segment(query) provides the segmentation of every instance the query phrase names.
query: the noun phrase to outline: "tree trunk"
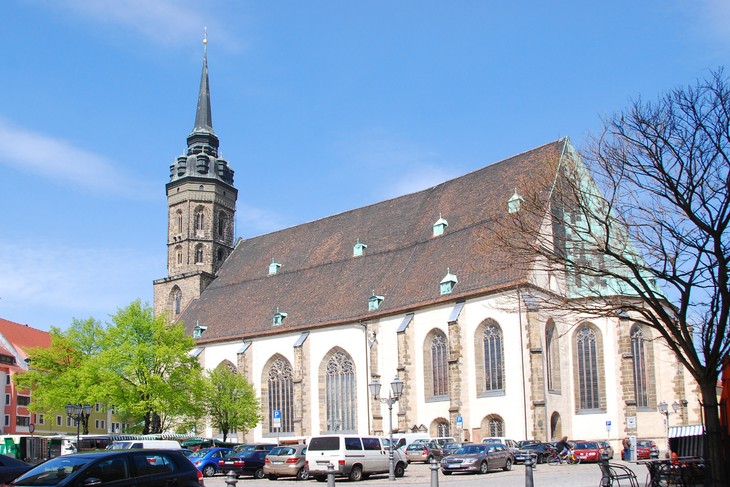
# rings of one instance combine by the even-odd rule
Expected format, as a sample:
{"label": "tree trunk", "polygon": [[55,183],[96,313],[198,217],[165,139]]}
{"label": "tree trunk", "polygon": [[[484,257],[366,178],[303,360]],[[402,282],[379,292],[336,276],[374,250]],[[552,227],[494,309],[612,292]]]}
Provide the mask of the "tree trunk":
{"label": "tree trunk", "polygon": [[144,418],[144,427],[142,433],[144,435],[150,434],[151,422],[151,411],[150,413],[149,411],[145,413]]}
{"label": "tree trunk", "polygon": [[727,468],[728,459],[725,458],[723,444],[723,432],[720,424],[717,397],[717,380],[711,377],[699,383],[701,390],[705,429],[706,441],[704,453],[705,458],[709,463],[706,468],[707,476],[704,486],[709,486],[720,487],[728,485]]}

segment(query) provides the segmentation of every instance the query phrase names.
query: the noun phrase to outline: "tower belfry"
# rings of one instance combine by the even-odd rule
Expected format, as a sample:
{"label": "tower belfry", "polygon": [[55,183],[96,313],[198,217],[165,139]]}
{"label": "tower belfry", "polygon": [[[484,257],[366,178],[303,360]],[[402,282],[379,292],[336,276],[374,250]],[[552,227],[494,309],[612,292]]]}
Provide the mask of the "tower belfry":
{"label": "tower belfry", "polygon": [[223,158],[219,156],[219,140],[213,129],[207,58],[207,32],[204,38],[204,57],[194,125],[192,132],[187,136],[187,150],[170,165],[170,179],[166,186],[168,206],[168,277],[153,281],[155,314],[168,313],[170,320],[175,320],[186,306],[200,295],[215,277],[216,272],[233,249],[235,210],[237,191],[233,185],[234,172]]}

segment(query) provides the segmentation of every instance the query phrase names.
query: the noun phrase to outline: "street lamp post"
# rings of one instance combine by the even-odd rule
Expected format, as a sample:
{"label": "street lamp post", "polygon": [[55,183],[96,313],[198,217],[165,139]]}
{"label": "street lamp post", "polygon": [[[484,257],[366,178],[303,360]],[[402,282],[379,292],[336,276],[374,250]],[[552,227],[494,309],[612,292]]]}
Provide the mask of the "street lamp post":
{"label": "street lamp post", "polygon": [[391,390],[388,394],[388,398],[379,398],[381,385],[377,379],[374,379],[369,385],[370,392],[375,399],[388,406],[389,414],[389,439],[390,443],[389,450],[389,480],[394,481],[395,477],[394,452],[393,431],[392,412],[393,404],[398,401],[402,394],[404,386],[404,383],[397,375],[391,384]]}
{"label": "street lamp post", "polygon": [[80,425],[83,420],[88,418],[91,414],[92,406],[88,404],[82,406],[81,404],[74,405],[70,403],[65,406],[65,412],[69,418],[73,418],[76,423],[77,427],[77,435],[76,452],[80,451]]}
{"label": "street lamp post", "polygon": [[[658,411],[664,416],[665,430],[665,434],[666,448],[667,454],[670,454],[669,433],[669,420],[668,420],[670,413],[668,404],[664,400],[658,404]],[[671,406],[674,413],[676,414],[680,408],[680,404],[675,400]]]}

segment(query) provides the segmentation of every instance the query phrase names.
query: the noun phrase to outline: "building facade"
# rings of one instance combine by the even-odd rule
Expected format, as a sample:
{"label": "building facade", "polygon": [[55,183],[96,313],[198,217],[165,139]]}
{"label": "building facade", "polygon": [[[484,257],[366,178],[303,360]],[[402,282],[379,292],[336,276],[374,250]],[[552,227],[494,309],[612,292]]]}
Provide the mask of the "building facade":
{"label": "building facade", "polygon": [[[559,437],[609,439],[616,443],[629,434],[663,441],[668,426],[698,422],[700,413],[696,387],[670,351],[653,334],[626,314],[612,318],[560,313],[542,305],[546,296],[563,293],[567,286],[559,277],[494,264],[484,251],[486,224],[504,213],[520,211],[520,190],[534,177],[551,177],[560,165],[581,163],[566,137],[421,191],[264,235],[238,241],[235,248],[225,247],[224,260],[199,291],[183,298],[184,308],[176,307],[174,285],[187,278],[169,266],[169,277],[155,281],[155,309],[181,322],[198,343],[195,353],[206,370],[228,365],[247,377],[261,396],[264,420],[241,441],[337,432],[388,433],[388,407],[369,394],[368,383],[381,381],[384,395],[396,376],[406,385],[393,410],[394,429],[476,440],[490,435],[550,441]],[[182,192],[197,176],[190,173],[190,147],[183,171],[173,173],[167,186],[169,214],[199,204],[197,191]],[[656,405],[677,400],[683,407],[665,423]],[[233,183],[211,179],[211,184],[231,197]],[[200,99],[209,99],[206,60]],[[180,197],[170,198],[171,188],[181,187]]]}
{"label": "building facade", "polygon": [[[30,411],[29,407],[32,401],[32,390],[18,388],[15,384],[13,378],[16,374],[21,374],[28,370],[28,351],[34,347],[46,348],[51,345],[50,333],[0,318],[0,383],[4,385],[3,406],[3,422],[0,428],[0,434],[25,436],[33,434],[37,436],[65,434],[76,434],[77,428],[75,421],[66,415],[63,409],[46,413],[35,413]],[[122,432],[125,428],[106,406],[101,404],[94,404],[89,419],[89,434],[106,434]]]}

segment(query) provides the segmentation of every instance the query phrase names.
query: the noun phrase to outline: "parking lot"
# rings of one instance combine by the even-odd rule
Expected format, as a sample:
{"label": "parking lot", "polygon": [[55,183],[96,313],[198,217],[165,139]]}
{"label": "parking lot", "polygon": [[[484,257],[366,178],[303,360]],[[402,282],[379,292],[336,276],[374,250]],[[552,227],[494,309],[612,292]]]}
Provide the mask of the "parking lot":
{"label": "parking lot", "polygon": [[[590,464],[549,466],[543,463],[533,470],[533,482],[535,487],[550,487],[565,484],[571,487],[597,487],[602,476],[597,463]],[[439,485],[451,485],[457,483],[466,487],[474,487],[487,485],[491,487],[512,487],[525,485],[526,472],[524,465],[515,465],[510,472],[496,471],[483,475],[463,474],[443,475],[439,470],[438,479]],[[428,464],[409,464],[404,477],[389,482],[387,474],[377,475],[357,483],[357,486],[400,484],[427,486],[431,484],[431,472]],[[326,483],[320,483],[311,479],[303,482],[285,478],[272,481],[267,479],[259,480],[248,477],[238,479],[237,487],[257,487],[264,486],[271,487],[277,483],[284,483],[284,486],[293,487],[297,484],[316,485],[326,486]],[[641,485],[646,477],[646,467],[618,461],[616,463],[629,466],[636,474]],[[226,487],[225,476],[218,476],[205,478],[206,487]],[[339,485],[350,483],[346,478],[337,478],[335,482]]]}

